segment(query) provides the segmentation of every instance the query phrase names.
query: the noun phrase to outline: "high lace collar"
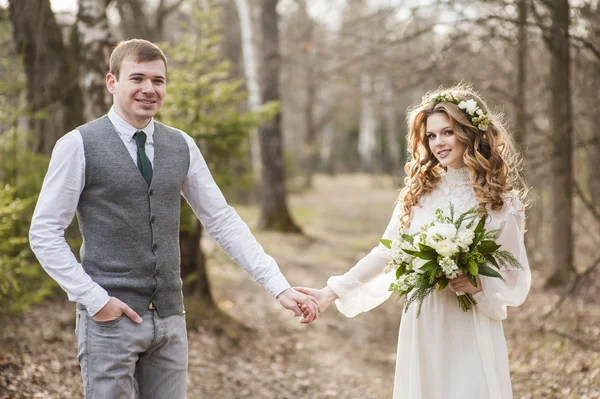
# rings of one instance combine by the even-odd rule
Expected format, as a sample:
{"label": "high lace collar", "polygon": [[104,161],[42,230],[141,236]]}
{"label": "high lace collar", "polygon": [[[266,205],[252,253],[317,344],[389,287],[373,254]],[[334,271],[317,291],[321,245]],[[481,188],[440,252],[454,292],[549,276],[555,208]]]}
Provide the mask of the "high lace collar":
{"label": "high lace collar", "polygon": [[450,183],[459,184],[463,184],[470,183],[469,178],[469,167],[464,167],[456,169],[449,167],[448,166],[445,175],[446,180]]}

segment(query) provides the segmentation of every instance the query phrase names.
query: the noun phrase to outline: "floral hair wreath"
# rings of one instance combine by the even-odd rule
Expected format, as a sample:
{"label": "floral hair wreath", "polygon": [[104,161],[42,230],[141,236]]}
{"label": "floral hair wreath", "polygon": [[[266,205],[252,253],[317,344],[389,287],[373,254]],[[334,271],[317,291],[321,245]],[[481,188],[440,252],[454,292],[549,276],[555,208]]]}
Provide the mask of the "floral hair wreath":
{"label": "floral hair wreath", "polygon": [[441,93],[428,101],[434,104],[442,102],[450,102],[456,104],[459,108],[463,110],[473,125],[483,132],[487,131],[488,127],[492,125],[490,120],[488,114],[483,112],[478,103],[473,98],[466,101],[462,100],[450,93]]}

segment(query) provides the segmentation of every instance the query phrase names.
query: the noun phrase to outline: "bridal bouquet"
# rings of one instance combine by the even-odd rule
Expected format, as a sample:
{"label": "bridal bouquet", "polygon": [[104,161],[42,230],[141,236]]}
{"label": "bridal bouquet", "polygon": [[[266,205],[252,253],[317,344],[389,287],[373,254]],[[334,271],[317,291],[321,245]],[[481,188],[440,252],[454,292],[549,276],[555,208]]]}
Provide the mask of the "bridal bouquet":
{"label": "bridal bouquet", "polygon": [[[381,239],[381,243],[388,248],[387,255],[389,261],[385,272],[395,272],[397,278],[390,286],[389,291],[397,291],[399,297],[406,296],[405,311],[415,300],[419,305],[417,316],[419,316],[423,300],[436,288],[441,291],[448,285],[449,281],[456,278],[461,274],[465,274],[472,285],[477,287],[477,278],[479,274],[490,277],[503,278],[499,272],[501,266],[508,268],[521,268],[519,262],[509,251],[501,250],[494,240],[499,230],[485,231],[486,214],[479,219],[479,209],[475,207],[457,216],[451,203],[448,216],[439,208],[435,210],[434,220],[425,226],[417,233],[411,235],[400,232],[398,239],[394,240]],[[463,311],[467,311],[477,303],[471,294],[457,293],[458,303]]]}

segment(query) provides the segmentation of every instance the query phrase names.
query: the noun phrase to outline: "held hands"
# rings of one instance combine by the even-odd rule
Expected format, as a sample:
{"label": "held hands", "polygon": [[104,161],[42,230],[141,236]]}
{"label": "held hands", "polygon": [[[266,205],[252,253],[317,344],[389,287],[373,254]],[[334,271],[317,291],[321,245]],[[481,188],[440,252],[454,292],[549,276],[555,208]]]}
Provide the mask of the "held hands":
{"label": "held hands", "polygon": [[477,281],[477,287],[474,287],[469,281],[466,276],[463,274],[455,279],[449,281],[448,286],[450,290],[456,293],[472,294],[477,293],[482,291],[481,282],[479,277],[476,277]]}
{"label": "held hands", "polygon": [[316,298],[304,294],[289,288],[277,296],[277,298],[281,305],[285,308],[293,311],[295,317],[303,316],[299,321],[304,324],[310,324],[317,318],[319,313],[322,311]]}
{"label": "held hands", "polygon": [[137,313],[126,304],[120,300],[114,297],[111,297],[106,305],[92,317],[96,321],[101,322],[105,322],[114,320],[118,318],[124,314],[136,323],[141,323],[142,319]]}
{"label": "held hands", "polygon": [[320,290],[312,288],[302,287],[294,287],[294,291],[295,290],[316,299],[320,309],[320,312],[322,312],[333,302],[338,298],[334,291],[330,287],[326,287]]}

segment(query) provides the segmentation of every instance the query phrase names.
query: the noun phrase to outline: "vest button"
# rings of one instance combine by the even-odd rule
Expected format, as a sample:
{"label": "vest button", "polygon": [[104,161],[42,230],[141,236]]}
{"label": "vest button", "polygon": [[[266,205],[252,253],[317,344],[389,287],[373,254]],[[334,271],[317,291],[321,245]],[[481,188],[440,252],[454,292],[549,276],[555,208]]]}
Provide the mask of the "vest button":
{"label": "vest button", "polygon": [[152,223],[156,222],[155,221],[155,216],[151,216],[150,221]]}
{"label": "vest button", "polygon": [[153,244],[152,250],[155,251],[157,250],[158,246],[157,244]]}
{"label": "vest button", "polygon": [[158,270],[155,270],[155,276],[159,276],[160,274],[160,270],[156,269]]}
{"label": "vest button", "polygon": [[149,192],[149,196],[152,196],[153,194],[153,189],[150,189]]}

